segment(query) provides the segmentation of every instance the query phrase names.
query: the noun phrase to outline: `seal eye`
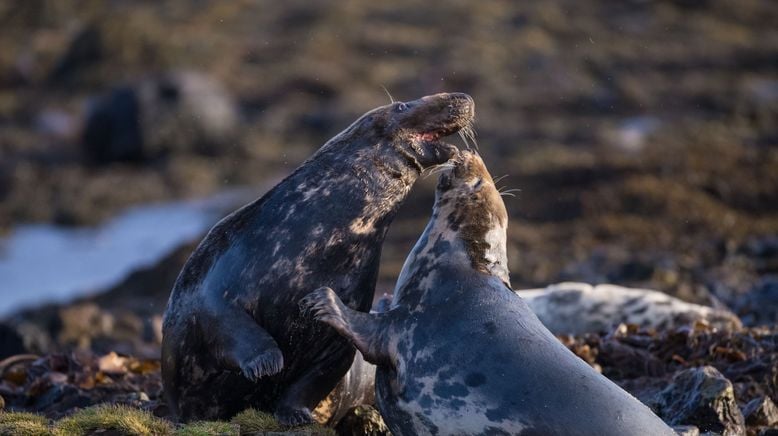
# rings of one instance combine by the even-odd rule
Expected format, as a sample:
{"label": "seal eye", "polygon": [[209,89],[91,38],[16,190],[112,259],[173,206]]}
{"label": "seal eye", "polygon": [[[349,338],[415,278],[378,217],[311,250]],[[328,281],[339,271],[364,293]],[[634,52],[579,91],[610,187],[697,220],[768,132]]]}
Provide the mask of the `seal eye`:
{"label": "seal eye", "polygon": [[407,110],[408,108],[408,107],[404,102],[403,104],[402,102],[397,105],[396,110],[398,112],[403,112]]}

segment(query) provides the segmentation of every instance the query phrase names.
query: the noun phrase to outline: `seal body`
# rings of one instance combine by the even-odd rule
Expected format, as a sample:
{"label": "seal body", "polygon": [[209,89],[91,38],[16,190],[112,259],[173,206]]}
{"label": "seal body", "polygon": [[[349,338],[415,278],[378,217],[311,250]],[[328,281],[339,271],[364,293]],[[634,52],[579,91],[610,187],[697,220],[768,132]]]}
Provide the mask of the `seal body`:
{"label": "seal body", "polygon": [[742,323],[735,314],[729,311],[686,302],[661,292],[647,289],[628,288],[614,285],[604,284],[594,286],[584,283],[565,282],[548,286],[542,289],[521,290],[517,293],[523,298],[545,326],[555,334],[577,334],[607,332],[620,323],[633,324],[641,327],[662,330],[673,329],[696,322],[703,322],[722,330],[736,330],[742,327]]}
{"label": "seal body", "polygon": [[429,224],[407,260],[397,284],[390,312],[376,315],[357,313],[343,305],[329,288],[318,289],[303,301],[304,308],[352,340],[368,361],[376,363],[376,402],[387,424],[395,435],[439,434],[636,435],[668,435],[675,434],[651,410],[575,356],[546,329],[522,299],[510,288],[505,251],[507,213],[492,180],[479,156],[463,151],[451,171],[440,176],[435,208]]}
{"label": "seal body", "polygon": [[310,412],[335,386],[351,366],[355,350],[349,342],[325,326],[299,316],[298,301],[313,288],[324,285],[334,289],[345,304],[354,310],[368,312],[372,301],[384,236],[397,210],[422,169],[445,162],[456,153],[456,148],[437,139],[470,125],[474,112],[472,99],[464,94],[440,94],[405,103],[395,103],[370,111],[334,138],[265,196],[226,217],[212,229],[186,263],[172,291],[163,322],[162,374],[166,398],[179,419],[225,419],[249,407],[272,411],[283,424],[300,424],[312,421]]}

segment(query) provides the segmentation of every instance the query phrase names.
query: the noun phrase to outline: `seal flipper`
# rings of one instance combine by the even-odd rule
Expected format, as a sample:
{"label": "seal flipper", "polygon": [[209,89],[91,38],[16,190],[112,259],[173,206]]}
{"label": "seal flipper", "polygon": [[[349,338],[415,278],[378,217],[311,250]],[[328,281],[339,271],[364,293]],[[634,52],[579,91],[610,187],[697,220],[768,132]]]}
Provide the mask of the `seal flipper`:
{"label": "seal flipper", "polygon": [[221,304],[218,313],[218,317],[206,317],[212,321],[202,327],[214,333],[207,336],[212,338],[214,349],[219,350],[216,356],[228,366],[240,370],[244,377],[254,382],[261,377],[277,374],[283,369],[284,365],[283,355],[276,342],[268,332],[263,328],[246,312],[240,308],[227,304]]}
{"label": "seal flipper", "polygon": [[392,365],[393,360],[388,349],[386,341],[386,331],[395,315],[395,311],[372,314],[356,311],[346,306],[332,289],[327,287],[322,287],[309,294],[301,300],[300,305],[303,310],[313,314],[314,318],[331,326],[340,334],[350,340],[353,344],[362,354],[367,362],[378,365]]}

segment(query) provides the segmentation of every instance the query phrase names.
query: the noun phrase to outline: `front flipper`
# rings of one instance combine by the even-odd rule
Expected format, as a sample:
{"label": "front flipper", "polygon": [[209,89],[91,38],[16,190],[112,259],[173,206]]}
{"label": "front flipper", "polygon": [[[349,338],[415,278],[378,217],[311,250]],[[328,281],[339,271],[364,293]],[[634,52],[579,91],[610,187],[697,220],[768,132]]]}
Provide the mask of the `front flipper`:
{"label": "front flipper", "polygon": [[327,287],[322,287],[312,292],[302,299],[300,303],[301,309],[313,315],[315,319],[331,326],[341,335],[350,340],[368,362],[375,364],[392,365],[392,360],[387,347],[388,328],[390,327],[393,312],[370,314],[356,311],[346,306],[332,289]]}
{"label": "front flipper", "polygon": [[284,367],[283,355],[276,342],[268,332],[263,328],[242,308],[227,304],[220,304],[217,312],[207,317],[203,327],[204,335],[209,338],[213,349],[217,350],[217,356],[226,366],[240,370],[243,376],[254,382],[259,378],[279,373]]}

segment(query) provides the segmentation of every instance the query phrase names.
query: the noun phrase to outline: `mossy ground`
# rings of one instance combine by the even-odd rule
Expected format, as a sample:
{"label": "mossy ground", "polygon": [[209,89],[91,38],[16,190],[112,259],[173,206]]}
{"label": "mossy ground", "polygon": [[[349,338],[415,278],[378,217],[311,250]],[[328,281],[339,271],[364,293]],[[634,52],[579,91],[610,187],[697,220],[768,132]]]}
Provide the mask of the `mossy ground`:
{"label": "mossy ground", "polygon": [[31,413],[19,412],[8,412],[0,411],[0,435],[5,436],[39,436],[52,434],[49,426],[49,422],[45,417]]}
{"label": "mossy ground", "polygon": [[232,435],[236,436],[261,432],[277,432],[281,433],[330,436],[335,434],[333,430],[316,425],[312,425],[290,428],[282,426],[269,414],[249,409],[235,416],[230,422],[216,421],[203,421],[180,425],[176,425],[161,418],[155,417],[151,413],[130,407],[117,405],[99,405],[81,410],[60,420],[52,421],[41,415],[23,412],[0,412],[0,436],[71,436],[88,435],[104,432],[121,435],[190,436]]}

